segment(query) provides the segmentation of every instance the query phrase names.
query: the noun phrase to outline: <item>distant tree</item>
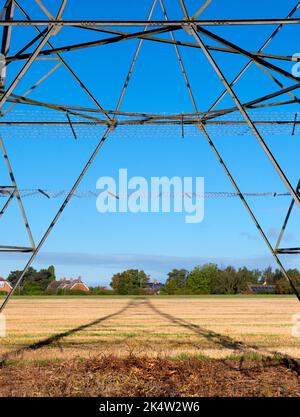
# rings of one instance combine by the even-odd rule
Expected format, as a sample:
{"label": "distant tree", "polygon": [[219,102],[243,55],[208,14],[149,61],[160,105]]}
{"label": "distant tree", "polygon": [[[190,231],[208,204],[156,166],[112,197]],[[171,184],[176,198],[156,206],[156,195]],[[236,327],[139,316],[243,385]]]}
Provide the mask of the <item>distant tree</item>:
{"label": "distant tree", "polygon": [[[21,284],[21,289],[22,287],[24,282],[30,282],[34,280],[34,277],[37,272],[34,268],[31,267],[30,266],[24,276],[24,278]],[[16,270],[17,271],[12,271],[9,275],[7,279],[12,284],[13,288],[20,277],[22,272],[23,271]]]}
{"label": "distant tree", "polygon": [[[55,279],[54,268],[55,267],[51,267],[47,269],[42,269],[38,271],[31,267],[30,267],[26,273],[25,272],[24,278],[21,283],[19,289],[19,293],[26,294],[33,294],[44,293],[46,289],[49,284],[53,279],[53,273]],[[15,286],[22,273],[23,272],[17,270],[10,273],[8,277],[8,281],[14,286]]]}
{"label": "distant tree", "polygon": [[56,280],[56,278],[55,267],[52,265],[48,267],[48,271],[50,274],[50,278],[49,276],[50,282],[52,282]]}
{"label": "distant tree", "polygon": [[144,271],[136,270],[132,269],[119,273],[115,274],[112,278],[111,284],[110,284],[113,289],[119,294],[123,295],[137,293],[137,290],[145,288],[145,287],[149,280],[149,276],[146,275]]}
{"label": "distant tree", "polygon": [[236,272],[235,268],[231,267],[227,267],[226,269],[220,271],[214,284],[213,293],[218,294],[233,294],[235,293],[234,288],[235,287],[234,280],[233,276],[237,273]]}
{"label": "distant tree", "polygon": [[174,269],[168,273],[168,278],[166,282],[174,282],[178,288],[187,286],[187,282],[189,275],[189,271],[188,271],[185,269]]}
{"label": "distant tree", "polygon": [[21,294],[24,295],[39,295],[44,293],[42,292],[44,292],[39,284],[40,283],[38,283],[34,281],[24,281],[23,286],[22,284]]}
{"label": "distant tree", "polygon": [[247,267],[243,267],[238,269],[237,274],[237,281],[239,286],[244,286],[244,284],[258,284],[261,276],[261,271],[257,269],[251,270],[250,271]]}
{"label": "distant tree", "polygon": [[49,269],[42,269],[36,273],[33,280],[40,288],[43,291],[45,291],[50,282],[54,281],[53,280],[52,271],[49,271]]}
{"label": "distant tree", "polygon": [[283,278],[284,278],[284,277],[281,270],[278,269],[277,268],[273,274],[272,281],[273,281],[272,284],[276,285],[277,282]]}
{"label": "distant tree", "polygon": [[219,294],[238,294],[246,290],[249,283],[257,283],[260,275],[259,271],[256,270],[252,271],[249,270],[245,267],[238,270],[230,266],[221,271],[218,275],[214,287],[213,292]]}
{"label": "distant tree", "polygon": [[162,294],[173,295],[178,294],[183,287],[179,288],[175,280],[167,280],[163,287],[162,286],[161,292]]}
{"label": "distant tree", "polygon": [[187,280],[188,285],[194,293],[200,293],[207,294],[211,293],[218,276],[219,272],[217,265],[213,264],[204,264],[206,265],[195,267],[191,272]]}
{"label": "distant tree", "polygon": [[[292,294],[293,290],[289,282],[283,275],[284,274],[278,274],[278,278],[275,283],[275,292],[278,294]],[[298,290],[299,292],[300,290],[300,274],[299,270],[295,269],[290,269],[287,271],[288,275]]]}
{"label": "distant tree", "polygon": [[187,283],[189,275],[189,271],[188,271],[184,269],[177,270],[179,269],[174,269],[168,273],[168,277],[165,283],[165,284],[161,290],[161,293],[166,294],[172,295],[177,294],[186,294],[191,293],[191,289],[189,288]]}

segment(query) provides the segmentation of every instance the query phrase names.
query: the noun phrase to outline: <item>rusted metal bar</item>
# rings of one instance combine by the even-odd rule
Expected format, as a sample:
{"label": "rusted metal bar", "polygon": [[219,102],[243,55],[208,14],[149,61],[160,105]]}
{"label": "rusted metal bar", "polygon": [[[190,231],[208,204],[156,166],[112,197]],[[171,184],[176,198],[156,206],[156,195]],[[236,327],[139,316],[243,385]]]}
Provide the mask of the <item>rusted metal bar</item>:
{"label": "rusted metal bar", "polygon": [[[276,25],[280,24],[289,25],[295,25],[300,24],[300,19],[298,18],[289,19],[271,18],[265,19],[226,19],[204,20],[190,19],[189,22],[199,26],[231,26]],[[105,27],[115,26],[128,27],[143,27],[147,25],[147,20],[58,20],[56,19],[51,22],[54,26],[64,27],[68,27],[72,26],[77,27],[83,26],[92,27],[104,26]],[[49,20],[38,19],[31,20],[33,21],[15,20],[11,21],[5,20],[0,21],[0,26],[46,26],[49,24]],[[167,22],[163,20],[153,20],[149,26],[167,26],[169,25],[180,26],[187,21],[184,20],[170,20]]]}
{"label": "rusted metal bar", "polygon": [[11,253],[29,253],[33,251],[33,248],[31,247],[13,246],[9,246],[1,245],[0,248],[0,252]]}
{"label": "rusted metal bar", "polygon": [[[150,31],[133,33],[105,28],[98,28],[82,27],[82,29],[92,30],[103,33],[108,33],[123,36],[119,38],[111,38],[111,41],[107,41],[102,39],[88,42],[74,43],[66,46],[62,46],[54,49],[56,53],[63,52],[70,52],[75,50],[99,46],[110,42],[110,43],[118,41],[138,39],[142,39],[159,43],[171,44],[181,46],[199,49],[199,45],[189,42],[177,40],[174,41],[170,39],[161,38],[156,36],[150,36],[149,33],[155,34],[168,32],[170,29],[161,28]],[[286,56],[260,52],[249,51],[253,55],[263,58],[295,62],[299,61],[300,57]],[[207,45],[208,50],[233,54],[240,54],[240,53],[232,49],[214,45]],[[22,57],[18,57],[14,56],[8,57],[8,61],[26,59],[26,54]],[[44,54],[48,55],[52,53],[51,51],[42,51],[37,59],[41,59]],[[173,31],[180,29],[179,27],[174,27]]]}
{"label": "rusted metal bar", "polygon": [[[47,56],[59,53],[74,51],[86,48],[94,47],[98,46],[111,44],[127,40],[142,39],[146,38],[147,35],[160,34],[168,32],[171,30],[179,30],[181,27],[166,27],[149,30],[144,34],[145,30],[134,33],[129,33],[122,35],[116,36],[109,38],[92,41],[81,43],[68,45],[47,50],[42,51],[39,53],[39,57]],[[31,54],[19,54],[9,57],[8,61],[12,61],[28,59]]]}

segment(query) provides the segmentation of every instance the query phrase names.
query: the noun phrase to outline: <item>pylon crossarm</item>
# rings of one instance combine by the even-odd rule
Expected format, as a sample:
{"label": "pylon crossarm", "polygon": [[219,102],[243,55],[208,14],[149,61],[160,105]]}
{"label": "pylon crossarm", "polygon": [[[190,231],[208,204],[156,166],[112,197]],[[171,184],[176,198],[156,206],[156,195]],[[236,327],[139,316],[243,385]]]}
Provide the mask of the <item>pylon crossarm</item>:
{"label": "pylon crossarm", "polygon": [[[159,43],[175,45],[196,49],[200,49],[199,45],[189,42],[178,40],[167,39],[156,36],[150,36],[154,34],[165,33],[171,30],[174,32],[179,30],[179,27],[171,27],[167,28],[163,28],[141,31],[133,33],[105,28],[97,29],[97,32],[114,34],[119,36],[106,39],[98,39],[94,41],[75,43],[54,48],[50,50],[41,51],[36,59],[56,59],[51,57],[51,55],[59,53],[72,52],[72,51],[95,47],[112,43],[137,39],[141,39]],[[282,55],[250,51],[251,55],[262,58],[267,59],[291,62],[298,62],[300,58],[288,55]],[[238,51],[215,45],[206,45],[208,50],[235,55],[241,55]],[[29,54],[24,54],[22,55],[15,55],[8,57],[7,61],[9,62],[17,60],[20,61],[28,58]],[[96,30],[96,28],[91,28],[83,27],[83,29]]]}
{"label": "pylon crossarm", "polygon": [[[138,39],[142,40],[147,38],[150,35],[167,33],[171,30],[175,31],[180,29],[180,27],[171,27],[165,27],[153,29],[139,31],[134,33],[126,33],[122,35],[112,37],[88,42],[66,45],[61,47],[53,48],[53,47],[49,50],[45,50],[40,52],[38,56],[39,58],[44,57],[51,56],[51,55],[65,52],[69,52],[93,47],[111,44],[127,40],[131,40]],[[15,55],[8,58],[8,62],[24,60],[29,58],[31,53],[25,54],[21,54],[19,53]]]}
{"label": "pylon crossarm", "polygon": [[15,246],[5,245],[1,245],[0,248],[0,252],[11,253],[29,253],[34,251],[35,250],[31,247]]}
{"label": "pylon crossarm", "polygon": [[[78,84],[82,89],[88,96],[101,112],[105,115],[106,118],[110,123],[111,119],[102,107],[100,103],[76,74],[71,67],[60,54],[56,53],[57,56],[60,61],[74,78]],[[31,22],[31,18],[30,17],[25,11],[22,7],[17,0],[13,0],[19,9],[25,17],[27,22]],[[51,50],[54,49],[53,45],[47,39],[47,44]],[[33,25],[34,29],[39,33],[41,32],[37,25]]]}
{"label": "pylon crossarm", "polygon": [[[276,37],[283,27],[283,25],[281,24],[277,26],[277,27],[262,45],[257,52],[260,53],[270,44],[272,40]],[[234,86],[239,79],[244,75],[255,61],[254,62],[252,58],[242,69],[237,75],[234,79],[230,85]],[[226,88],[223,92],[213,104],[209,109],[208,112],[210,112],[215,109],[215,108],[222,100],[226,95],[228,92]],[[300,2],[297,3],[297,4],[291,11],[288,15],[287,18],[291,18],[299,8],[300,6]],[[288,93],[291,94],[291,92]]]}
{"label": "pylon crossarm", "polygon": [[[281,24],[290,26],[291,25],[296,25],[300,24],[300,18],[294,18],[290,19],[282,18],[255,18],[251,19],[205,19],[199,20],[195,19],[191,19],[188,21],[196,26],[206,27],[231,26],[244,26],[277,25]],[[106,27],[144,27],[148,24],[147,20],[65,20],[67,19],[59,20],[55,19],[50,23],[57,27],[85,27],[89,28]],[[11,27],[20,26],[24,27],[37,26],[48,26],[50,20],[40,19],[32,19],[31,21],[21,20],[0,20],[0,26],[13,26]],[[167,22],[163,20],[152,20],[149,26],[173,26],[180,27],[187,21],[180,19],[175,20],[170,20]]]}
{"label": "pylon crossarm", "polygon": [[276,253],[286,255],[291,255],[300,254],[300,248],[298,247],[294,248],[280,248],[276,249]]}

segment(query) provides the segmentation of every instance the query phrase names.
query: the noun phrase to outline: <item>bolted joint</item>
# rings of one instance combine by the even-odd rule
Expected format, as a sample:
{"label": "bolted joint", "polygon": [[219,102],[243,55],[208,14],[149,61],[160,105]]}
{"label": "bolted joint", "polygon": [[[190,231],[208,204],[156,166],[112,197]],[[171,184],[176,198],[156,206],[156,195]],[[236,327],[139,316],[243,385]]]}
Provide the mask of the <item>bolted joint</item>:
{"label": "bolted joint", "polygon": [[[62,29],[63,25],[62,23],[57,23],[56,21],[55,25],[52,25],[52,27],[51,31],[53,36],[57,35],[60,31]],[[51,25],[50,26],[51,28]]]}
{"label": "bolted joint", "polygon": [[182,24],[182,28],[188,35],[192,36],[194,35],[194,31],[197,30],[197,25],[194,23],[188,22],[186,22]]}
{"label": "bolted joint", "polygon": [[107,125],[111,130],[115,129],[117,126],[118,122],[115,120],[110,120],[108,124]]}

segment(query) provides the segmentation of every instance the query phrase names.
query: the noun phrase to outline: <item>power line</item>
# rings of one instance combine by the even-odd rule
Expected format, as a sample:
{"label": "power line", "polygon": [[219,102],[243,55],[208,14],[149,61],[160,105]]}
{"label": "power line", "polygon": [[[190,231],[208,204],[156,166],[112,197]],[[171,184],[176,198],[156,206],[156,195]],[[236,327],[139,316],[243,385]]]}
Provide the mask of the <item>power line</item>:
{"label": "power line", "polygon": [[[235,192],[217,191],[210,191],[202,193],[197,193],[188,191],[183,193],[171,192],[159,192],[155,193],[147,192],[142,192],[139,194],[139,198],[150,198],[175,197],[206,198],[233,198],[240,197],[240,194]],[[68,190],[64,189],[52,189],[32,188],[30,189],[19,189],[20,196],[23,198],[39,197],[51,199],[63,198],[68,194]],[[252,198],[273,198],[290,197],[290,192],[281,192],[269,191],[267,192],[245,192],[241,194],[245,197]],[[112,193],[106,192],[87,190],[79,190],[74,193],[74,197],[86,199],[87,198],[96,198],[100,195],[112,196]],[[7,198],[7,192],[0,186],[0,198]],[[127,196],[120,194],[116,194],[115,197],[119,199],[127,198]],[[128,192],[128,198],[132,195]]]}

